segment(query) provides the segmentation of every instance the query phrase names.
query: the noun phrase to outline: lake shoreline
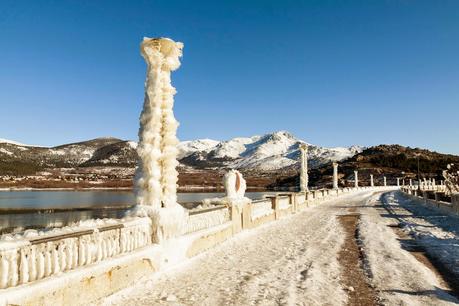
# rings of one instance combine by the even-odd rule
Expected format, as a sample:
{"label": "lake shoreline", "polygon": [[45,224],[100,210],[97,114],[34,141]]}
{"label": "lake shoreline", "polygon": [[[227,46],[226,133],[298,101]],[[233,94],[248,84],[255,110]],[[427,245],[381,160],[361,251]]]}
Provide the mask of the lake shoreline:
{"label": "lake shoreline", "polygon": [[[128,191],[133,192],[133,187],[83,187],[79,188],[63,187],[35,188],[37,187],[0,187],[0,191],[63,191],[124,191]],[[220,188],[205,186],[206,187],[196,186],[185,187],[178,188],[178,193],[192,193],[213,192],[224,193],[226,190]],[[246,192],[271,192],[277,190],[270,190],[263,188],[252,188],[248,187]]]}

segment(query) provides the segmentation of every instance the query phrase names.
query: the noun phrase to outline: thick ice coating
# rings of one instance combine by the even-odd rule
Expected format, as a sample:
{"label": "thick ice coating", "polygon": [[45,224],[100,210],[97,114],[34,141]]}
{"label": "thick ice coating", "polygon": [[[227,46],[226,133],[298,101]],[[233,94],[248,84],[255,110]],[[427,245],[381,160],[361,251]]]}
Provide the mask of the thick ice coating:
{"label": "thick ice coating", "polygon": [[152,206],[156,208],[175,206],[177,201],[176,194],[178,175],[176,168],[178,164],[176,157],[178,140],[176,136],[178,125],[173,112],[174,97],[176,90],[171,84],[171,71],[176,70],[180,65],[179,59],[182,55],[183,44],[171,40],[167,38],[145,38],[141,44],[141,52],[148,66],[145,85],[145,97],[140,121],[138,153],[140,161],[137,168],[135,182],[137,204]]}

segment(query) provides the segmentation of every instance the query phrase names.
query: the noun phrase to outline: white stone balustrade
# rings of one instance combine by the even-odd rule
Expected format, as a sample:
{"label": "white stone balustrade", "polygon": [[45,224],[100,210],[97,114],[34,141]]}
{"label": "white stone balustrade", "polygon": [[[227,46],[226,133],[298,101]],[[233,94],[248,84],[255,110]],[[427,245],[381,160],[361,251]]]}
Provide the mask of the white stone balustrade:
{"label": "white stone balustrade", "polygon": [[116,223],[112,225],[90,229],[76,229],[70,233],[43,235],[11,241],[0,241],[0,288],[6,288],[24,284],[79,267],[84,266],[110,258],[120,254],[129,252],[141,247],[151,244],[151,220],[147,218],[137,218],[132,220]]}
{"label": "white stone balustrade", "polygon": [[251,216],[252,220],[256,219],[263,216],[264,216],[275,213],[272,207],[272,203],[271,199],[264,199],[262,200],[258,200],[254,201],[250,204],[251,206]]}
{"label": "white stone balustrade", "polygon": [[228,208],[224,206],[207,209],[204,209],[200,211],[190,212],[186,222],[185,234],[190,233],[220,225],[230,221],[230,212]]}
{"label": "white stone balustrade", "polygon": [[290,198],[287,196],[281,196],[281,198],[280,196],[278,200],[279,202],[279,208],[281,209],[285,209],[289,208],[290,204]]}

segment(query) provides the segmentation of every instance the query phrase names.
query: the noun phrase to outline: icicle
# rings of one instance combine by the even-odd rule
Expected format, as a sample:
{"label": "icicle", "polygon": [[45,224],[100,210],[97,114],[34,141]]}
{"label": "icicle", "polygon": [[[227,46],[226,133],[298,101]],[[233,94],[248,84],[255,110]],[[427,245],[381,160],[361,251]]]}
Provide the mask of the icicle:
{"label": "icicle", "polygon": [[51,243],[47,244],[45,251],[45,276],[48,276],[52,274],[53,270],[53,263],[50,248],[50,244]]}
{"label": "icicle", "polygon": [[24,284],[28,282],[29,280],[29,264],[28,259],[26,255],[26,251],[23,249],[21,249],[20,272],[20,279],[22,284]]}
{"label": "icicle", "polygon": [[32,246],[30,251],[29,258],[29,266],[30,270],[29,275],[29,279],[30,281],[34,281],[36,279],[37,275],[37,268],[36,263],[37,265],[36,258],[36,250],[35,252],[36,247],[34,246]]}
{"label": "icicle", "polygon": [[67,261],[66,269],[68,270],[72,269],[73,259],[73,246],[71,242],[72,241],[66,241],[66,245],[65,254]]}
{"label": "icicle", "polygon": [[65,251],[65,244],[63,243],[59,245],[58,250],[58,254],[60,261],[60,263],[59,261],[61,271],[65,271],[67,266],[67,261]]}
{"label": "icicle", "polygon": [[105,239],[104,238],[101,242],[102,252],[102,257],[103,259],[107,258],[108,254],[107,249],[107,244]]}
{"label": "icicle", "polygon": [[17,251],[15,251],[11,253],[9,257],[9,266],[11,269],[11,276],[9,285],[11,286],[15,286],[18,284],[19,278],[17,256],[18,255]]}
{"label": "icicle", "polygon": [[59,255],[57,250],[56,249],[57,246],[53,245],[52,254],[53,272],[51,273],[56,274],[60,272],[60,270]]}
{"label": "icicle", "polygon": [[96,261],[100,261],[102,258],[102,248],[100,239],[98,239],[96,243],[97,252],[96,255]]}
{"label": "icicle", "polygon": [[73,269],[77,267],[78,265],[78,253],[79,255],[78,240],[76,239],[74,240],[73,241],[73,256],[72,267]]}
{"label": "icicle", "polygon": [[86,244],[85,244],[83,239],[80,238],[79,240],[78,257],[78,265],[81,266],[85,264],[86,260]]}
{"label": "icicle", "polygon": [[92,245],[90,241],[88,241],[85,246],[86,259],[85,261],[86,265],[90,264],[92,261],[93,256],[92,255]]}
{"label": "icicle", "polygon": [[6,288],[8,284],[9,274],[9,262],[7,258],[5,253],[0,254],[1,258],[1,271],[0,288]]}
{"label": "icicle", "polygon": [[44,277],[45,273],[45,257],[43,253],[43,249],[40,249],[39,253],[37,255],[37,275],[37,279],[40,279]]}

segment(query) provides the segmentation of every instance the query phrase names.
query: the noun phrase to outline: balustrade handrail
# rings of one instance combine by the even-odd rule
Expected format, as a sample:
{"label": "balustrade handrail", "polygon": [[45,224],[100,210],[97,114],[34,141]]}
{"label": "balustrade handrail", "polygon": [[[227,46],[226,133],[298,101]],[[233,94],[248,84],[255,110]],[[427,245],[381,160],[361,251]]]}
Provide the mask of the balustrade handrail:
{"label": "balustrade handrail", "polygon": [[192,210],[187,213],[191,216],[192,215],[194,215],[201,214],[210,212],[223,209],[225,209],[228,207],[225,205],[217,205],[214,207],[201,209],[199,210]]}
{"label": "balustrade handrail", "polygon": [[270,201],[270,199],[266,198],[265,198],[261,199],[253,200],[250,202],[253,204],[264,202],[266,201]]}
{"label": "balustrade handrail", "polygon": [[77,238],[85,235],[89,235],[94,233],[94,232],[93,228],[89,230],[85,230],[69,233],[62,234],[58,234],[50,236],[42,237],[43,236],[29,238],[25,238],[25,240],[27,240],[33,245],[35,245],[43,243],[56,241],[68,238]]}

